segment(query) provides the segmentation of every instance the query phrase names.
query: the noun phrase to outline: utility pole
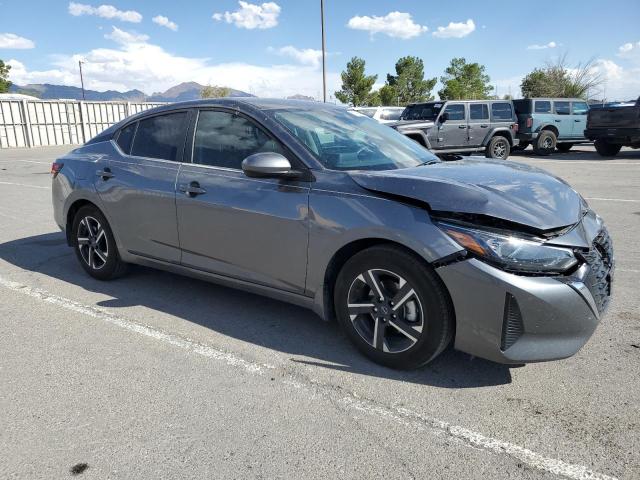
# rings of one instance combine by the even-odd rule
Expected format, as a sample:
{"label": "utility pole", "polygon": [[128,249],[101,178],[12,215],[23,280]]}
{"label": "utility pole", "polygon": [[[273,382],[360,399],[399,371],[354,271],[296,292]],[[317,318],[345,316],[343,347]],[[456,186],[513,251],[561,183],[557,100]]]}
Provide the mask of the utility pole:
{"label": "utility pole", "polygon": [[325,55],[326,57],[325,48],[326,50],[325,43],[325,38],[324,15],[324,0],[320,0],[321,18],[322,45],[322,63],[323,85],[323,101],[325,104],[327,100],[326,89],[326,62]]}
{"label": "utility pole", "polygon": [[83,79],[82,66],[83,63],[80,59],[78,62],[79,66],[81,83],[82,90],[82,94],[83,102],[85,99],[85,92]]}

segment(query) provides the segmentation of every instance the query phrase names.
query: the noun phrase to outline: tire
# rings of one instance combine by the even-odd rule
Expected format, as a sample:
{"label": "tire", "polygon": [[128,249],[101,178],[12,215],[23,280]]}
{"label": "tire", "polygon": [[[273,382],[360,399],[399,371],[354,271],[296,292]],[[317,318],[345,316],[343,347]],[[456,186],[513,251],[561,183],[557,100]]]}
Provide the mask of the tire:
{"label": "tire", "polygon": [[499,135],[495,135],[490,141],[486,148],[485,153],[485,157],[495,159],[506,160],[509,155],[511,150],[509,140],[505,137]]}
{"label": "tire", "polygon": [[106,219],[100,210],[92,205],[86,205],[78,210],[73,220],[72,233],[72,244],[77,257],[81,265],[90,276],[100,280],[108,280],[116,278],[124,274],[128,265],[120,259],[113,233]]}
{"label": "tire", "polygon": [[534,146],[534,152],[538,155],[546,156],[552,154],[555,150],[557,143],[557,138],[554,132],[549,130],[543,130],[536,139]]}
{"label": "tire", "polygon": [[600,156],[607,157],[611,157],[616,156],[619,152],[622,146],[620,145],[610,143],[605,140],[598,139],[594,142],[595,148],[597,152]]}
{"label": "tire", "polygon": [[557,149],[562,152],[568,152],[573,146],[573,144],[569,143],[561,143],[557,144]]}
{"label": "tire", "polygon": [[524,142],[520,141],[518,145],[512,147],[512,151],[522,151],[527,149],[530,144],[530,142]]}
{"label": "tire", "polygon": [[433,269],[411,254],[394,246],[375,246],[357,253],[344,265],[336,280],[334,291],[335,310],[339,323],[350,339],[363,354],[375,362],[396,369],[410,369],[417,368],[431,361],[447,347],[453,335],[454,325],[453,308],[447,290]]}

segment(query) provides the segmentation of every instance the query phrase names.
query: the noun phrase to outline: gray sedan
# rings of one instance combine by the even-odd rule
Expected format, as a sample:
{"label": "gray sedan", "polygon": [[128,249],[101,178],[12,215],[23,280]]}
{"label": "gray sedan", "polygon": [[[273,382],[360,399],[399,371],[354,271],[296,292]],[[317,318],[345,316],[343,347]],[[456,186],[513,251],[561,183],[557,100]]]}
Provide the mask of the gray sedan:
{"label": "gray sedan", "polygon": [[612,245],[605,226],[580,195],[561,180],[537,169],[503,161],[465,160],[444,163],[410,139],[354,111],[326,104],[254,98],[209,100],[174,104],[140,113],[108,129],[83,146],[56,161],[52,167],[54,217],[87,274],[106,281],[124,273],[128,264],[146,265],[239,288],[308,307],[326,320],[337,319],[357,348],[376,362],[395,368],[414,368],[429,362],[448,346],[504,364],[563,359],[576,353],[592,335],[609,302],[614,266]]}

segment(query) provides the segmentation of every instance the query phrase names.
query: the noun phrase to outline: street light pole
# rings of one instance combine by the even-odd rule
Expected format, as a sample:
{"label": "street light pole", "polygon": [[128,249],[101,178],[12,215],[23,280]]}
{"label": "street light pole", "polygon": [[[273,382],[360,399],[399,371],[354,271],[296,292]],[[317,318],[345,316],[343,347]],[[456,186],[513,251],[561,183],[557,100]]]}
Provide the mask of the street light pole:
{"label": "street light pole", "polygon": [[79,60],[78,62],[79,66],[81,83],[82,90],[82,94],[83,102],[85,99],[85,92],[83,79],[82,66],[83,62]]}
{"label": "street light pole", "polygon": [[325,104],[327,100],[326,83],[326,62],[325,55],[326,57],[325,51],[326,47],[325,46],[325,38],[324,15],[324,0],[320,0],[321,18],[322,45],[322,60],[323,82],[323,101]]}

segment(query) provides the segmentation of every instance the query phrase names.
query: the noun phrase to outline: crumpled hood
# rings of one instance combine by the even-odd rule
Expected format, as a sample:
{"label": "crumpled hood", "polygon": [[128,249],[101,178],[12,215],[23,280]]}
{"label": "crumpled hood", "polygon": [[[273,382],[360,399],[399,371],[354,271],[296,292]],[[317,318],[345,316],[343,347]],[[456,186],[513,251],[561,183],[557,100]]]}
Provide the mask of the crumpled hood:
{"label": "crumpled hood", "polygon": [[480,214],[524,225],[543,231],[565,227],[577,223],[582,216],[583,205],[580,195],[562,180],[540,169],[513,162],[485,160],[462,160],[454,162],[445,162],[406,169],[386,171],[369,171],[349,172],[354,181],[365,189],[409,198],[425,202],[435,211]]}

